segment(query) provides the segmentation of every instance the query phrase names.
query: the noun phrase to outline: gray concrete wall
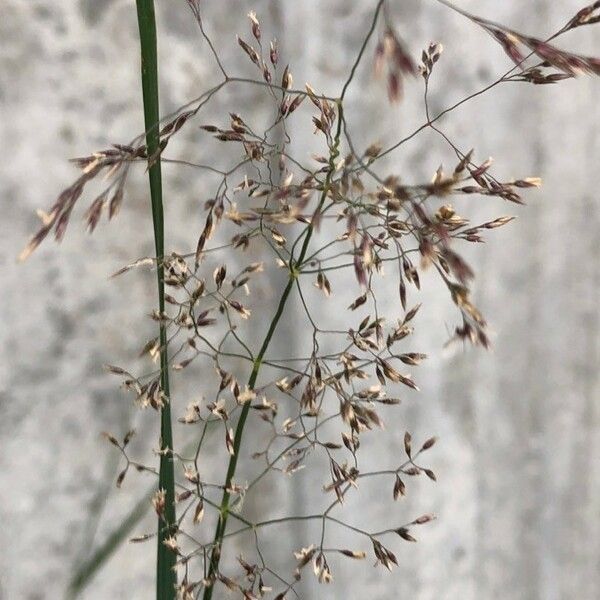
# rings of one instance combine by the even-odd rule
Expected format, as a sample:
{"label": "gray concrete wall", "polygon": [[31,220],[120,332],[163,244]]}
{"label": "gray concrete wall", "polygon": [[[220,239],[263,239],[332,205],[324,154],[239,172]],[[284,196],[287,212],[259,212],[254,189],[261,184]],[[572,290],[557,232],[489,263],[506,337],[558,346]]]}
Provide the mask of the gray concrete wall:
{"label": "gray concrete wall", "polygon": [[[334,586],[303,588],[305,598],[410,598],[419,599],[592,600],[600,596],[600,417],[598,412],[599,302],[597,165],[600,149],[600,81],[585,77],[556,87],[505,86],[457,111],[441,125],[465,149],[475,145],[479,157],[496,156],[498,173],[507,177],[541,175],[545,184],[524,209],[476,199],[460,200],[460,210],[475,221],[490,214],[515,214],[520,218],[469,255],[478,274],[475,297],[495,329],[493,351],[442,351],[447,325],[454,323],[447,297],[431,278],[425,281],[415,347],[432,357],[417,373],[423,392],[409,397],[396,414],[398,429],[369,440],[375,464],[400,454],[405,427],[420,439],[436,434],[441,440],[428,458],[440,482],[415,484],[406,500],[394,507],[398,521],[433,511],[439,520],[421,531],[419,545],[396,545],[401,566],[390,575],[366,563],[340,564]],[[140,169],[129,184],[127,202],[117,221],[88,236],[75,221],[60,248],[47,243],[23,266],[14,259],[37,224],[34,209],[47,206],[76,173],[66,159],[132,137],[143,129],[138,77],[137,32],[132,2],[110,0],[0,0],[0,135],[4,154],[0,166],[0,263],[3,276],[0,381],[0,599],[62,598],[70,574],[144,493],[152,480],[133,475],[119,492],[111,487],[117,458],[99,437],[101,430],[126,431],[130,426],[154,436],[156,415],[137,412],[100,367],[106,362],[128,364],[154,329],[144,316],[154,305],[154,278],[147,271],[108,281],[108,276],[122,265],[153,250],[145,178]],[[235,71],[248,72],[234,36],[247,28],[245,14],[252,8],[262,17],[264,34],[275,33],[292,65],[295,81],[335,94],[352,62],[375,2],[341,0],[289,2],[258,0],[254,2],[206,3],[206,22],[225,61]],[[434,112],[491,81],[508,67],[507,59],[482,31],[432,1],[393,2],[394,17],[415,55],[433,39],[446,45],[431,92]],[[167,112],[199,94],[216,72],[184,4],[158,0],[163,109]],[[423,122],[419,82],[411,83],[406,102],[391,109],[365,63],[348,101],[349,118],[361,145],[375,139],[390,143]],[[91,599],[152,597],[154,547],[151,543],[121,547],[82,595]],[[201,202],[206,199],[206,181],[196,172],[165,168],[169,247],[189,250],[202,224]],[[542,37],[554,31],[583,5],[578,0],[517,2],[463,0],[460,6]],[[415,180],[429,176],[441,160],[453,160],[439,139],[427,134],[404,146],[389,163]],[[280,513],[302,508],[307,484],[321,486],[322,479],[306,477],[262,489],[281,503]],[[379,524],[390,521],[389,505],[367,490],[349,507]],[[562,45],[600,55],[600,25],[566,36]],[[241,88],[225,100],[259,116],[266,110],[260,96],[247,98]],[[191,129],[180,150],[199,162],[211,157]],[[177,381],[174,402],[180,409],[199,391],[194,381]],[[307,543],[302,529],[290,527],[283,552]],[[310,151],[311,138],[299,132],[298,155]],[[262,291],[265,302],[274,302],[278,281]],[[137,533],[155,528],[151,514],[135,528]],[[335,308],[324,303],[322,319],[336,320]],[[152,440],[133,447],[146,457]],[[224,109],[209,107],[202,123]],[[266,543],[273,548],[279,538],[267,534]],[[262,508],[249,500],[250,514]]]}

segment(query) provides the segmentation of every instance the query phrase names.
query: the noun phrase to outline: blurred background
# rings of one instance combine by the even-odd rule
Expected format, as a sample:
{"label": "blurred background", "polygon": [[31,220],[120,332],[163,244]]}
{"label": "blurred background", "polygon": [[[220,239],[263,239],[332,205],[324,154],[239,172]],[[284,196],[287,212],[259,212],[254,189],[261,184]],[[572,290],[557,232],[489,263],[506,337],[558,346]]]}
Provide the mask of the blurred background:
{"label": "blurred background", "polygon": [[[462,197],[454,203],[459,213],[478,223],[491,216],[516,215],[518,219],[466,253],[477,274],[474,296],[494,331],[492,351],[443,347],[457,319],[446,292],[426,276],[420,296],[412,292],[409,303],[424,302],[411,348],[431,356],[414,374],[423,392],[406,394],[385,433],[366,440],[373,465],[398,462],[405,428],[421,441],[435,434],[440,440],[427,459],[439,482],[412,482],[406,499],[392,506],[367,488],[348,509],[376,523],[405,522],[430,511],[439,518],[418,532],[419,544],[394,544],[400,565],[391,574],[367,562],[334,564],[334,584],[314,587],[311,572],[298,590],[303,599],[363,598],[554,600],[600,598],[599,252],[598,164],[600,157],[600,80],[583,77],[553,86],[506,84],[458,109],[441,121],[441,128],[465,151],[474,146],[477,159],[495,156],[494,173],[502,178],[542,176],[544,188],[526,196],[526,208],[478,197]],[[106,363],[130,365],[155,328],[146,316],[156,304],[154,274],[141,270],[115,280],[108,277],[125,264],[153,252],[146,179],[141,166],[133,173],[119,218],[88,236],[78,214],[61,246],[46,242],[26,263],[17,265],[16,257],[38,224],[35,209],[48,207],[77,174],[67,159],[131,139],[143,130],[136,17],[133,3],[125,0],[0,0],[0,136],[4,150],[0,168],[1,341],[0,387],[0,599],[65,598],[75,575],[119,528],[129,537],[155,529],[147,494],[154,481],[131,474],[120,491],[114,487],[119,458],[99,435],[104,430],[122,434],[133,426],[140,432],[133,450],[148,459],[157,426],[156,413],[140,413],[101,367]],[[255,76],[234,36],[250,37],[246,13],[256,10],[265,38],[277,37],[299,88],[307,80],[317,91],[337,95],[370,22],[375,0],[203,2],[205,26],[231,73]],[[431,103],[433,114],[498,78],[510,65],[502,50],[472,23],[431,0],[390,1],[392,18],[415,58],[433,40],[446,47],[432,80]],[[185,2],[157,0],[162,112],[174,110],[218,81],[218,73]],[[346,111],[359,148],[376,141],[389,145],[423,123],[422,80],[408,81],[405,101],[390,108],[382,82],[373,78],[370,52],[351,88]],[[118,545],[78,596],[92,600],[152,598],[155,543]],[[203,224],[203,203],[211,196],[210,183],[200,171],[164,165],[168,250],[191,251]],[[514,2],[456,0],[458,6],[539,37],[549,36],[584,6],[579,0]],[[428,180],[441,162],[451,169],[456,160],[440,138],[425,132],[390,156],[386,166],[409,181]],[[302,513],[312,486],[319,491],[323,479],[315,474],[271,480],[245,508],[252,515]],[[234,87],[209,105],[197,122],[227,124],[227,109],[257,120],[269,110],[268,97],[259,89]],[[226,148],[205,143],[208,137],[193,126],[182,135],[176,155],[227,165]],[[290,568],[291,550],[311,543],[304,526],[265,533],[263,544]],[[558,46],[600,56],[599,24],[563,36]],[[176,379],[173,401],[177,415],[203,392],[196,378]],[[312,129],[301,123],[294,135],[294,154],[306,161],[314,150]],[[301,307],[291,305],[281,352],[302,346],[305,335],[292,325]],[[274,305],[281,285],[275,273],[271,288],[260,288],[261,300]],[[321,302],[321,320],[335,323],[335,300]],[[251,325],[260,337],[266,325],[259,320]],[[395,286],[386,307],[397,304]]]}

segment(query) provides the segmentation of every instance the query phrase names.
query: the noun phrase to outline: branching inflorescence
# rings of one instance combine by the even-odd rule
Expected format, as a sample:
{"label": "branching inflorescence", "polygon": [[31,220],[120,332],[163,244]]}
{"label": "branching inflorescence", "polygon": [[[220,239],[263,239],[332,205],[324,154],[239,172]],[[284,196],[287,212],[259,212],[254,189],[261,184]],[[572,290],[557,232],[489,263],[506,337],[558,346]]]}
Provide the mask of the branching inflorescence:
{"label": "branching inflorescence", "polygon": [[[208,165],[199,166],[221,179],[204,206],[206,216],[196,246],[189,254],[168,253],[162,261],[168,308],[151,315],[165,329],[172,371],[178,372],[199,361],[214,368],[215,377],[202,385],[206,400],[189,404],[185,412],[172,404],[180,422],[193,431],[193,451],[188,456],[174,448],[172,458],[178,468],[176,527],[164,543],[177,556],[179,597],[209,599],[220,584],[246,598],[291,597],[305,567],[311,564],[320,583],[332,581],[331,556],[363,559],[370,553],[388,569],[398,562],[390,547],[390,534],[413,543],[414,528],[435,518],[427,514],[381,531],[371,531],[340,518],[345,497],[358,491],[362,479],[378,478],[388,486],[390,500],[405,495],[407,478],[422,476],[435,480],[435,473],[422,462],[424,453],[434,445],[435,437],[413,446],[411,433],[404,434],[404,461],[378,471],[361,470],[360,451],[361,434],[383,426],[385,408],[399,404],[399,388],[419,389],[407,368],[417,366],[426,356],[407,347],[420,306],[408,303],[409,288],[418,289],[425,270],[439,276],[461,316],[452,338],[488,347],[485,318],[471,300],[472,269],[459,253],[461,242],[479,243],[487,231],[509,224],[513,217],[502,216],[476,225],[458,214],[450,202],[472,194],[521,204],[521,191],[541,184],[536,176],[501,182],[492,173],[492,160],[477,160],[474,151],[463,152],[438,126],[442,117],[473,98],[509,81],[549,85],[582,73],[600,74],[600,60],[566,52],[549,43],[560,34],[599,21],[600,1],[586,7],[546,42],[463,12],[444,0],[436,0],[481,26],[505,51],[516,65],[491,84],[433,116],[426,95],[443,46],[436,42],[424,50],[418,65],[387,14],[384,0],[379,1],[353,66],[337,97],[320,96],[310,85],[296,90],[289,65],[282,68],[276,41],[265,44],[256,14],[249,13],[251,42],[238,38],[240,48],[257,69],[257,79],[230,76],[205,31],[199,0],[187,0],[223,78],[210,89],[158,125],[162,162],[170,162],[165,153],[173,136],[189,125],[224,88],[233,84],[264,87],[275,108],[272,124],[259,132],[243,114],[231,113],[222,123],[202,125],[202,132],[232,147],[231,155],[244,157],[227,171]],[[406,78],[422,75],[426,122],[407,137],[386,149],[374,144],[362,150],[354,145],[345,112],[345,97],[358,66],[374,45],[374,71],[386,78],[389,101],[400,101]],[[43,224],[22,255],[25,259],[51,231],[60,240],[87,183],[103,175],[110,182],[84,213],[91,232],[106,209],[111,219],[121,207],[127,178],[134,164],[152,162],[142,136],[74,161],[82,175],[57,198],[49,213],[39,212]],[[243,515],[242,502],[267,474],[294,475],[314,454],[326,458],[329,468],[322,510],[313,514],[282,516],[254,523]],[[428,183],[405,183],[398,173],[381,173],[378,161],[424,130],[435,130],[457,155],[450,171],[439,168]],[[322,535],[305,548],[293,548],[296,561],[287,577],[276,574],[262,556],[258,539],[263,528],[301,520],[319,522]],[[311,347],[302,357],[273,357],[268,352],[291,295],[297,296],[311,333]],[[259,309],[249,291],[275,267],[288,275],[263,339],[245,340],[243,324]],[[161,368],[141,375],[110,365],[139,407],[158,409],[171,401],[161,384]],[[346,326],[339,330],[322,328],[305,288],[313,283],[326,297],[335,294],[347,310]],[[287,124],[291,118],[310,122],[325,151],[306,164],[295,157]],[[208,430],[221,431],[225,455],[221,482],[204,481],[199,467]],[[220,566],[230,538],[246,533],[256,537],[256,555]],[[383,315],[377,301],[376,283],[386,270],[391,274],[399,314]],[[326,544],[328,527],[344,528],[357,536],[357,549],[331,548]],[[156,473],[127,454],[132,431],[122,441],[108,434],[126,462],[116,484],[120,486],[130,468]],[[207,510],[213,512],[217,526],[211,542],[199,543],[195,534]],[[242,438],[251,416],[266,424],[267,435],[253,437],[251,450]],[[260,468],[253,473],[238,473],[238,457],[251,454]],[[272,261],[248,262],[243,255],[250,248],[262,248],[272,256]],[[353,272],[355,289],[334,290],[333,277]],[[160,488],[152,499],[159,518],[165,514],[167,491]],[[161,353],[160,337],[145,344],[142,353],[155,360]],[[157,257],[140,259],[118,271],[118,275],[142,265],[157,266]]]}

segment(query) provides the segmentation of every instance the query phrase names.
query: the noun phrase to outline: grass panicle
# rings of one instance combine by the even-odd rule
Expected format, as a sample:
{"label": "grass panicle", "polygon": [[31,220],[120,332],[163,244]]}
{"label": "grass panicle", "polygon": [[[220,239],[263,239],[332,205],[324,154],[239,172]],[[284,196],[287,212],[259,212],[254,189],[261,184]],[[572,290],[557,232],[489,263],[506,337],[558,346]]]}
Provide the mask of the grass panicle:
{"label": "grass panicle", "polygon": [[[118,270],[117,276],[145,267],[156,269],[159,301],[150,318],[158,325],[158,335],[143,346],[140,357],[160,365],[136,374],[120,366],[108,366],[140,409],[154,409],[160,417],[160,465],[158,470],[132,457],[128,444],[131,436],[105,435],[126,464],[116,479],[119,488],[132,468],[159,478],[151,502],[159,518],[158,532],[137,536],[131,541],[157,540],[157,600],[208,600],[228,594],[248,600],[264,598],[273,591],[275,600],[297,596],[308,564],[320,584],[332,583],[338,560],[374,559],[376,565],[391,570],[399,563],[393,546],[417,541],[416,530],[436,518],[431,514],[397,516],[383,531],[372,526],[368,510],[350,513],[344,500],[363,492],[363,481],[377,487],[377,504],[400,502],[416,477],[436,482],[436,472],[422,460],[438,439],[429,435],[421,442],[403,427],[397,407],[420,390],[412,371],[428,357],[410,345],[423,308],[416,300],[424,277],[438,279],[456,310],[457,322],[448,342],[489,347],[486,318],[472,300],[473,270],[461,249],[485,241],[489,232],[507,225],[516,217],[504,214],[480,223],[462,215],[474,195],[481,202],[519,206],[527,190],[541,186],[540,177],[500,178],[493,163],[446,132],[443,118],[503,85],[557,84],[583,74],[600,75],[600,60],[559,49],[551,42],[566,32],[600,22],[600,2],[585,7],[544,41],[459,9],[449,0],[432,0],[431,4],[451,9],[488,33],[510,58],[510,68],[483,87],[433,114],[429,94],[444,60],[442,43],[432,41],[417,57],[384,0],[378,0],[348,74],[329,88],[341,90],[331,97],[294,84],[293,65],[286,64],[276,39],[269,41],[256,13],[248,13],[249,28],[237,41],[247,71],[233,76],[221,58],[199,0],[187,0],[218,79],[196,98],[161,120],[159,113],[156,27],[153,0],[136,0],[141,47],[145,132],[131,141],[74,160],[82,173],[40,217],[42,224],[21,256],[25,259],[51,231],[59,241],[90,180],[109,181],[83,214],[89,230],[93,231],[105,211],[114,218],[122,203],[128,174],[138,163],[148,167],[156,256],[141,258]],[[346,96],[372,48],[377,94],[393,103],[402,101],[409,86],[421,86],[425,120],[417,128],[385,148],[375,141],[361,148],[355,139]],[[202,218],[193,232],[195,245],[186,253],[165,252],[161,167],[166,162],[206,178]],[[244,498],[260,492],[266,476],[296,477],[296,472],[323,464],[318,489],[308,485],[301,513],[250,519],[244,511]],[[432,134],[452,156],[450,168],[431,157],[431,179],[404,172],[399,161],[382,161],[424,131]],[[269,125],[259,124],[246,104],[207,123],[197,119],[227,89],[250,89],[272,106]],[[199,163],[170,154],[170,140],[184,128],[195,131],[204,147],[221,147],[225,167]],[[169,374],[190,374],[190,365],[201,365],[200,398],[176,415],[170,398]],[[83,566],[78,585],[85,583],[139,519],[133,512]],[[402,446],[402,457],[382,455],[379,467],[363,457],[373,448],[360,440],[383,427]],[[279,268],[286,276],[262,337],[247,324],[268,309],[254,288],[269,286]],[[272,352],[286,318],[298,330],[298,346],[286,357]],[[302,541],[280,537],[276,548],[266,548],[264,533],[294,522],[303,523]],[[315,152],[307,158],[306,147],[296,148],[293,135],[304,127],[314,134]],[[276,572],[268,557],[274,553],[296,557],[286,572]],[[333,547],[332,527],[353,537],[356,547]],[[172,409],[187,445],[178,453],[173,447]],[[244,555],[235,556],[232,541],[245,540]],[[288,315],[290,298],[298,299],[297,314]],[[249,263],[248,249],[265,260]],[[255,460],[248,465],[239,460],[248,454]],[[322,310],[331,297],[334,308]]]}

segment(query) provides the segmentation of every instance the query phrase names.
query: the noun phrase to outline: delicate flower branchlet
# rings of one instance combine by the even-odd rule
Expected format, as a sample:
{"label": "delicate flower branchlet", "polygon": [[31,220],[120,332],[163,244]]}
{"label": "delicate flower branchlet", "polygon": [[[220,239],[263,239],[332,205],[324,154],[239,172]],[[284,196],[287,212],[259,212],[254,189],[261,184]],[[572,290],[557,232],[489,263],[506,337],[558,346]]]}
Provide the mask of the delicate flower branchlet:
{"label": "delicate flower branchlet", "polygon": [[398,34],[391,26],[388,26],[385,31],[376,48],[375,55],[375,71],[377,75],[385,74],[387,81],[388,98],[392,102],[397,102],[402,98],[403,90],[403,78],[407,75],[415,75],[417,71],[417,67]]}

